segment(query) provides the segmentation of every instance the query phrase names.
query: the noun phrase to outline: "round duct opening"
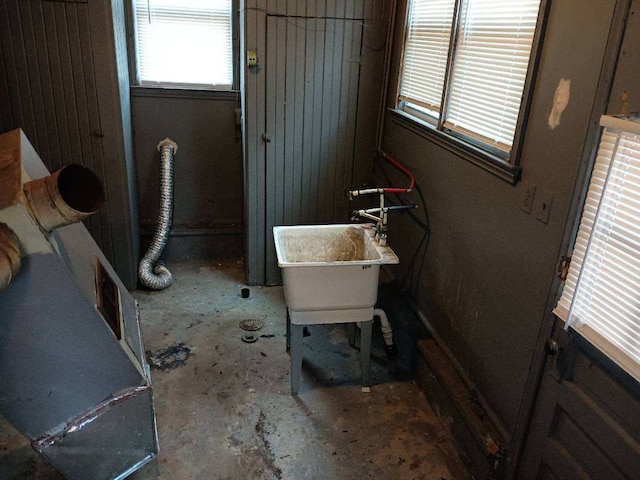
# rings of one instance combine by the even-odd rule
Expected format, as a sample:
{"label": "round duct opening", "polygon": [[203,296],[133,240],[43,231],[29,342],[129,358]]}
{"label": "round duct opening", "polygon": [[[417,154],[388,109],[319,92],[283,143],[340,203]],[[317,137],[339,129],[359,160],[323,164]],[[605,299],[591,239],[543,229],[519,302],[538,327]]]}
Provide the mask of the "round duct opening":
{"label": "round duct opening", "polygon": [[76,211],[89,214],[95,212],[105,202],[105,194],[101,183],[97,176],[89,169],[77,164],[70,164],[59,171],[57,183],[61,198],[65,201],[67,205]]}
{"label": "round duct opening", "polygon": [[105,197],[104,190],[98,177],[90,170],[80,165],[72,164],[66,166],[47,177],[31,181],[24,185],[24,192],[28,202],[28,206],[34,218],[43,230],[47,232],[59,227],[79,222],[95,212],[104,203]]}

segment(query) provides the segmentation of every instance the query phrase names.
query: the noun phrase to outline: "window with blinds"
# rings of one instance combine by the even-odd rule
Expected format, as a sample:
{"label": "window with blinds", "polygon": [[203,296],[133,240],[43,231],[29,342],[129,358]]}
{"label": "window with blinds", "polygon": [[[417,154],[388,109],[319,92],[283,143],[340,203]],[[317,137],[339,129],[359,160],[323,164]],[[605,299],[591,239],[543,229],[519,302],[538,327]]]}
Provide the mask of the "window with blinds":
{"label": "window with blinds", "polygon": [[400,105],[408,113],[420,112],[433,118],[432,122],[437,128],[472,141],[503,157],[508,157],[512,148],[533,46],[541,0],[411,0],[408,15],[406,42],[403,58],[399,92]]}
{"label": "window with blinds", "polygon": [[139,80],[142,85],[182,85],[230,89],[233,82],[232,49],[232,0],[135,0],[137,51],[137,61]]}
{"label": "window with blinds", "polygon": [[559,302],[554,312],[570,326],[601,350],[636,379],[640,381],[640,121],[625,120],[615,117],[603,117],[601,124],[606,127],[601,140],[572,256],[569,273]]}

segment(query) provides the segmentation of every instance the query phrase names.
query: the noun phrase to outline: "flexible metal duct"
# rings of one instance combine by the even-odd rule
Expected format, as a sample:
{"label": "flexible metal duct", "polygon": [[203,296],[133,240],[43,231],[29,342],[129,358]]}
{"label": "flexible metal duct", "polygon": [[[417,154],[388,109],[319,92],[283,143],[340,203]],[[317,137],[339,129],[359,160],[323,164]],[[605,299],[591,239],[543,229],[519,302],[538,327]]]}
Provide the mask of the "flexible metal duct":
{"label": "flexible metal duct", "polygon": [[177,152],[178,144],[167,138],[158,144],[157,148],[161,153],[160,178],[160,197],[161,201],[157,227],[150,245],[146,253],[139,264],[138,274],[141,284],[153,290],[159,290],[169,287],[173,282],[173,276],[165,266],[157,263],[160,256],[167,242],[172,224],[173,200],[173,155]]}
{"label": "flexible metal duct", "polygon": [[93,214],[104,203],[105,197],[102,185],[97,176],[89,169],[77,164],[70,164],[46,177],[25,183],[23,187],[27,201],[27,205],[32,215],[44,231],[49,232],[56,228],[78,222]]}
{"label": "flexible metal duct", "polygon": [[0,292],[6,289],[19,271],[21,266],[20,249],[19,237],[5,223],[0,223]]}

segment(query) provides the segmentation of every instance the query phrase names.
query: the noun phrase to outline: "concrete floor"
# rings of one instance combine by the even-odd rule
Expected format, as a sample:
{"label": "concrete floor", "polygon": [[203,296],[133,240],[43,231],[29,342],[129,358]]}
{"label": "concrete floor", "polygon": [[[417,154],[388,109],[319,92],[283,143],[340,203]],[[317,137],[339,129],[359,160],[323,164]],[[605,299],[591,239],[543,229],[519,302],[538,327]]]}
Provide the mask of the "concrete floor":
{"label": "concrete floor", "polygon": [[[161,450],[158,460],[130,477],[136,480],[173,479],[286,479],[463,479],[470,478],[443,429],[413,381],[397,381],[388,371],[380,331],[374,327],[372,374],[374,385],[369,394],[361,392],[359,352],[348,345],[345,326],[313,326],[305,340],[302,384],[298,398],[290,396],[289,357],[285,350],[285,310],[282,287],[251,288],[250,298],[240,298],[244,269],[240,261],[211,262],[186,261],[169,265],[176,278],[176,284],[164,292],[134,292],[140,304],[146,348],[152,353],[182,342],[193,353],[182,366],[166,370],[152,370]],[[30,449],[27,441],[0,418],[0,479],[58,480],[63,478]],[[256,343],[243,343],[239,322],[246,319],[262,320],[265,324]]]}

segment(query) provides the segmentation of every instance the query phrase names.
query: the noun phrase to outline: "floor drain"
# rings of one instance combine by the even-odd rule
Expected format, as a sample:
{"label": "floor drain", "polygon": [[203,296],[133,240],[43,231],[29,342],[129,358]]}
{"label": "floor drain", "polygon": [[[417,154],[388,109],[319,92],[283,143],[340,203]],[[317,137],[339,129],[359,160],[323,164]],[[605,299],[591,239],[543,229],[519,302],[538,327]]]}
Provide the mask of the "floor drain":
{"label": "floor drain", "polygon": [[247,319],[240,322],[239,327],[246,331],[256,331],[262,329],[264,325],[264,322],[260,320]]}

